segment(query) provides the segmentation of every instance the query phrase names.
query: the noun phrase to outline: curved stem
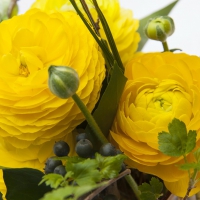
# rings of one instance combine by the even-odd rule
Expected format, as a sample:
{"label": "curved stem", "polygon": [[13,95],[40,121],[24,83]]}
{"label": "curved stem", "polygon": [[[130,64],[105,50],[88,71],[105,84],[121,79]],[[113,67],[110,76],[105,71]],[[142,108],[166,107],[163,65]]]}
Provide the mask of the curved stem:
{"label": "curved stem", "polygon": [[127,182],[133,191],[137,199],[138,200],[140,200],[140,191],[139,191],[137,183],[135,181],[131,175],[126,175],[125,178]]}
{"label": "curved stem", "polygon": [[164,42],[162,42],[163,47],[165,52],[168,51],[169,51],[168,45],[166,41]]}
{"label": "curved stem", "polygon": [[98,125],[89,111],[85,105],[82,101],[77,94],[74,94],[72,97],[75,102],[84,115],[87,121],[93,132],[101,142],[103,144],[108,143],[107,139],[106,138],[100,129]]}

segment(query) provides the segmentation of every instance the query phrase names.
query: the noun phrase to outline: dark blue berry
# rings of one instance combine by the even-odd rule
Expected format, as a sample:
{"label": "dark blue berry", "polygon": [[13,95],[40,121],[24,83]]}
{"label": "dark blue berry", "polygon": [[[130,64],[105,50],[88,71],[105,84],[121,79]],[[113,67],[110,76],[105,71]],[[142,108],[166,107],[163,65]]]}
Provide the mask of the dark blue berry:
{"label": "dark blue berry", "polygon": [[55,160],[54,157],[49,157],[51,158],[48,158],[45,164],[45,174],[52,173],[53,173],[55,168],[60,165],[62,165],[62,161],[60,160]]}
{"label": "dark blue berry", "polygon": [[77,143],[75,147],[75,150],[78,155],[79,156],[83,158],[88,158],[92,156],[94,151],[93,150],[93,146],[91,142],[87,139],[82,139],[78,142]]}
{"label": "dark blue berry", "polygon": [[57,166],[54,170],[55,175],[56,174],[61,174],[59,175],[65,176],[66,172],[65,166],[61,165]]}
{"label": "dark blue berry", "polygon": [[59,141],[55,143],[53,147],[53,151],[55,155],[59,157],[66,156],[69,154],[70,148],[68,144],[64,141]]}
{"label": "dark blue berry", "polygon": [[99,151],[99,153],[103,156],[113,156],[117,155],[117,151],[115,147],[110,143],[105,143],[107,144],[102,145]]}
{"label": "dark blue berry", "polygon": [[82,139],[87,139],[87,137],[86,133],[79,133],[76,137],[76,142],[78,142]]}

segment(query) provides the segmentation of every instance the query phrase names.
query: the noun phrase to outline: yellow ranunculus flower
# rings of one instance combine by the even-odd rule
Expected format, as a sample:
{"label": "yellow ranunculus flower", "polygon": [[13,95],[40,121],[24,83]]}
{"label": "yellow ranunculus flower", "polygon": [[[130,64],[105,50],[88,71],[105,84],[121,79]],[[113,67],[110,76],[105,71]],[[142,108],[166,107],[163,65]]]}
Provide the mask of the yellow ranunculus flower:
{"label": "yellow ranunculus flower", "polygon": [[0,75],[0,166],[11,167],[27,167],[36,168],[41,170],[44,166],[44,162],[52,153],[52,148],[55,141],[62,140],[66,140],[71,145],[75,144],[71,133],[74,128],[84,120],[84,116],[71,98],[64,100],[53,95],[48,88],[48,69],[50,65],[70,66],[76,70],[80,78],[80,84],[77,93],[90,111],[93,109],[99,97],[102,82],[104,78],[105,74],[104,60],[95,41],[78,16],[74,13],[58,13],[48,14],[37,9],[32,9],[25,14],[13,18],[0,23],[0,66],[1,70]]}
{"label": "yellow ranunculus flower", "polygon": [[[97,1],[101,10],[105,16],[110,28],[117,46],[119,53],[123,63],[125,64],[133,55],[137,49],[140,38],[139,33],[136,32],[138,28],[139,24],[139,21],[133,18],[133,16],[132,11],[128,9],[124,9],[120,7],[119,0],[99,0]],[[51,12],[53,10],[57,10],[65,12],[68,11],[74,11],[73,7],[70,2],[69,0],[61,0],[57,1],[53,0],[36,0],[36,1],[32,6],[32,8],[39,8],[43,10]],[[86,0],[86,2],[95,21],[97,21],[97,14],[91,0]],[[100,33],[103,38],[106,38],[102,28],[100,24],[101,30],[100,28]],[[80,7],[81,9],[80,1],[77,1],[77,3]]]}
{"label": "yellow ranunculus flower", "polygon": [[[114,140],[122,151],[130,158],[127,163],[131,167],[136,168],[143,172],[156,175],[164,180],[166,186],[172,193],[182,197],[186,194],[188,183],[188,175],[187,171],[178,170],[177,164],[184,163],[183,157],[173,157],[167,156],[161,153],[158,148],[158,133],[164,131],[168,131],[168,125],[174,118],[178,118],[186,124],[188,130],[197,130],[197,148],[200,147],[200,77],[200,58],[196,56],[191,56],[183,53],[177,54],[168,52],[162,53],[151,53],[139,55],[129,62],[125,69],[125,74],[128,79],[122,96],[117,114],[112,128],[111,135]],[[200,183],[198,183],[196,188],[191,191],[191,195],[200,190]],[[192,162],[194,158],[192,153],[188,155],[188,160]]]}

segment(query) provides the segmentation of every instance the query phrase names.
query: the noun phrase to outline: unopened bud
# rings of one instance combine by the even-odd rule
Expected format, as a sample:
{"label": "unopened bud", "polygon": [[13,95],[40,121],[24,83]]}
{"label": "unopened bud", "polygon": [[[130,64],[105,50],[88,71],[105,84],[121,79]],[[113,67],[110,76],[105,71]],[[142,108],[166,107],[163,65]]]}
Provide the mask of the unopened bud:
{"label": "unopened bud", "polygon": [[[10,8],[11,6],[12,8],[11,4],[13,4],[12,0],[0,0],[0,22],[4,20],[10,18],[8,17],[12,17],[16,15],[17,15],[18,11],[18,5],[16,4],[12,6],[14,6],[11,11],[9,10]],[[12,13],[9,13],[10,11]],[[7,15],[11,14],[10,15],[10,16]]]}
{"label": "unopened bud", "polygon": [[48,71],[49,73],[49,78],[48,83],[50,91],[55,95],[63,99],[69,98],[70,97],[75,94],[79,86],[79,77],[77,73],[73,68],[65,66],[52,66],[54,65],[50,66]]}
{"label": "unopened bud", "polygon": [[168,37],[174,33],[175,27],[173,19],[167,16],[161,16],[149,20],[149,21],[145,27],[145,32],[148,38],[152,39],[153,40],[159,40],[157,41],[165,42],[167,38]]}

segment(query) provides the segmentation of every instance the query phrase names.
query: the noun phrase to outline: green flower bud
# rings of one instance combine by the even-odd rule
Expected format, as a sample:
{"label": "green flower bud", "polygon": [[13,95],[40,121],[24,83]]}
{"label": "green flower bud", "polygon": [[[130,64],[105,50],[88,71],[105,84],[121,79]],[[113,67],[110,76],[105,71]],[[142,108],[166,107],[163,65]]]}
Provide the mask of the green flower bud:
{"label": "green flower bud", "polygon": [[48,83],[50,91],[55,95],[63,99],[69,98],[70,97],[75,94],[79,86],[79,77],[77,73],[73,68],[65,66],[53,66],[53,65],[49,67],[48,72],[49,72],[49,76]]}
{"label": "green flower bud", "polygon": [[[11,0],[0,0],[0,22],[6,19],[8,19],[9,16],[8,15],[9,10],[10,8],[9,9],[11,2],[12,4]],[[15,4],[12,10],[10,18],[11,17],[12,17],[16,15],[17,15],[18,11],[18,6],[19,5]]]}
{"label": "green flower bud", "polygon": [[167,16],[161,16],[149,20],[149,21],[145,27],[145,33],[149,39],[156,40],[163,42],[165,42],[167,38],[168,37],[174,33],[175,27],[173,19]]}

